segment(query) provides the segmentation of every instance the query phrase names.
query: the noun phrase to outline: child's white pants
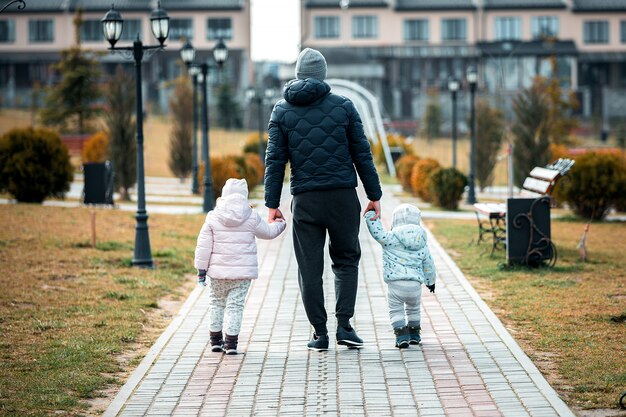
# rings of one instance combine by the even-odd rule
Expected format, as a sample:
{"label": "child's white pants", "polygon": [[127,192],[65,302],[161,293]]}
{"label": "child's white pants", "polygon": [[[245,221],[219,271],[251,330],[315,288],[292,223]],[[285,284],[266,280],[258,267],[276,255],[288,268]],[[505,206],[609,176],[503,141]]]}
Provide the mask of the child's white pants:
{"label": "child's white pants", "polygon": [[405,325],[409,322],[414,323],[419,323],[421,318],[420,305],[421,307],[421,282],[414,280],[399,280],[387,282],[388,294],[388,302],[390,321],[393,327],[401,327]]}
{"label": "child's white pants", "polygon": [[237,280],[215,279],[212,278],[210,284],[210,331],[215,332],[224,330],[226,334],[231,336],[238,335],[240,331],[246,295],[251,284],[251,280],[247,279]]}

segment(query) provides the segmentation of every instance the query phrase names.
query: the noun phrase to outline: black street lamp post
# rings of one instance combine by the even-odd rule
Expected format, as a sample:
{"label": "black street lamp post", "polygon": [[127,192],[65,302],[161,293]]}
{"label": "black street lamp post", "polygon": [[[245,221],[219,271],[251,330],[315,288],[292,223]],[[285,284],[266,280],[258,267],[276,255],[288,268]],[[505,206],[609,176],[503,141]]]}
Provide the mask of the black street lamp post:
{"label": "black street lamp post", "polygon": [[265,159],[264,122],[263,123],[264,115],[263,110],[266,103],[274,98],[274,90],[268,88],[263,91],[259,88],[252,87],[247,90],[246,94],[248,101],[253,102],[257,105],[259,140],[259,156],[263,165]]}
{"label": "black street lamp post", "polygon": [[448,84],[448,88],[451,94],[452,108],[452,124],[451,128],[452,144],[452,148],[453,152],[452,157],[452,167],[456,169],[457,163],[457,94],[459,87],[459,82],[455,77],[450,77]]}
{"label": "black street lamp post", "polygon": [[197,141],[198,113],[197,109],[198,81],[198,75],[200,71],[197,67],[190,68],[190,73],[192,77],[193,93],[193,140],[192,163],[192,194],[199,194],[198,173],[198,162]]}
{"label": "black street lamp post", "polygon": [[[203,177],[203,210],[205,213],[211,211],[214,207],[214,200],[210,161],[209,130],[208,103],[208,91],[207,93],[209,63],[197,64],[193,62],[195,55],[195,50],[191,43],[186,42],[181,51],[181,57],[190,70],[195,67],[200,69],[202,97],[201,117],[202,134],[201,151],[205,169]],[[220,69],[228,57],[228,49],[221,38],[213,49],[213,57]]]}
{"label": "black street lamp post", "polygon": [[475,96],[477,84],[477,74],[476,69],[473,65],[467,68],[466,76],[470,89],[470,169],[468,181],[468,192],[467,203],[472,204],[476,203],[475,188]]}
{"label": "black street lamp post", "polygon": [[151,254],[148,226],[148,217],[145,205],[145,188],[143,142],[143,113],[142,90],[142,61],[145,53],[150,55],[157,51],[164,49],[164,43],[169,33],[169,18],[167,14],[160,6],[159,1],[157,9],[152,12],[150,18],[153,35],[159,40],[159,45],[144,45],[138,35],[132,47],[114,47],[121,37],[123,26],[123,20],[120,13],[112,7],[101,20],[103,27],[104,36],[111,45],[109,49],[112,52],[121,52],[125,57],[134,59],[136,82],[136,138],[137,178],[137,201],[136,224],[134,255],[132,265],[145,268],[153,268],[153,262]]}
{"label": "black street lamp post", "polygon": [[197,137],[198,114],[197,111],[197,96],[198,76],[200,72],[200,68],[196,65],[192,65],[195,57],[195,49],[188,39],[182,47],[180,52],[182,60],[186,64],[188,71],[192,78],[193,94],[193,136],[192,159],[192,194],[199,194],[198,173]]}

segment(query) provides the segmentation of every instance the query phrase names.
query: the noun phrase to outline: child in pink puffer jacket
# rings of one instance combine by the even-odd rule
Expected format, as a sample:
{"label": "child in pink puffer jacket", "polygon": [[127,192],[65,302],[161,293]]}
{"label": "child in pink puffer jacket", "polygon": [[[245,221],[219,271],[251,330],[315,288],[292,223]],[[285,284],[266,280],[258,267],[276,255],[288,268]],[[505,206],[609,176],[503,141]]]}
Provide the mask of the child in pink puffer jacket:
{"label": "child in pink puffer jacket", "polygon": [[[210,344],[213,352],[224,352],[228,354],[236,354],[245,298],[252,280],[258,278],[258,268],[256,238],[273,239],[282,233],[286,226],[285,221],[279,221],[269,224],[262,220],[257,211],[252,209],[248,201],[248,189],[246,179],[227,179],[214,210],[209,212],[198,236],[194,264],[198,271],[198,283],[206,286],[206,276],[210,276]],[[225,312],[227,320],[223,329]]]}

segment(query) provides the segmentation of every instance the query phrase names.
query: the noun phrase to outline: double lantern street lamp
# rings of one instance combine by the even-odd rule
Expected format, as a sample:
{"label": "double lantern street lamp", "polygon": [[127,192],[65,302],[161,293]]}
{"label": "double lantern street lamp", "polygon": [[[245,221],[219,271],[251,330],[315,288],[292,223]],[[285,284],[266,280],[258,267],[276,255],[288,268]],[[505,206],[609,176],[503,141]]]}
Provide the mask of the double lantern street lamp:
{"label": "double lantern street lamp", "polygon": [[169,16],[161,7],[159,2],[156,10],[152,11],[150,17],[152,33],[159,42],[159,45],[143,45],[138,33],[132,47],[115,47],[121,36],[124,22],[119,12],[112,7],[105,15],[101,21],[105,38],[111,45],[109,49],[112,52],[119,52],[126,58],[133,59],[135,66],[136,96],[136,122],[137,198],[136,226],[134,256],[131,264],[139,267],[152,268],[153,264],[151,253],[148,226],[148,217],[145,206],[145,188],[143,142],[143,114],[142,91],[142,62],[144,55],[150,56],[157,51],[163,50],[169,33]]}
{"label": "double lantern street lamp", "polygon": [[475,96],[477,84],[477,72],[474,66],[467,67],[466,77],[470,90],[470,169],[468,181],[468,192],[467,203],[472,204],[476,203],[475,188]]}
{"label": "double lantern street lamp", "polygon": [[451,94],[452,108],[452,124],[451,128],[452,144],[452,148],[453,152],[452,157],[452,167],[456,169],[457,163],[457,93],[459,89],[460,85],[459,81],[455,77],[450,77],[448,83],[448,88]]}
{"label": "double lantern street lamp", "polygon": [[[198,169],[197,162],[197,138],[196,134],[197,126],[197,118],[196,105],[198,77],[199,75],[202,92],[202,106],[201,110],[202,120],[202,140],[201,151],[204,164],[203,187],[203,210],[205,213],[211,211],[214,207],[213,187],[211,174],[209,140],[208,96],[207,92],[208,76],[209,64],[205,62],[198,64],[194,62],[196,51],[192,44],[187,40],[180,51],[182,60],[187,66],[192,77],[194,90],[193,89],[194,105],[194,124],[192,168],[193,172],[192,191],[198,193],[197,174]],[[221,68],[228,57],[228,49],[221,38],[213,49],[213,57],[219,69]]]}

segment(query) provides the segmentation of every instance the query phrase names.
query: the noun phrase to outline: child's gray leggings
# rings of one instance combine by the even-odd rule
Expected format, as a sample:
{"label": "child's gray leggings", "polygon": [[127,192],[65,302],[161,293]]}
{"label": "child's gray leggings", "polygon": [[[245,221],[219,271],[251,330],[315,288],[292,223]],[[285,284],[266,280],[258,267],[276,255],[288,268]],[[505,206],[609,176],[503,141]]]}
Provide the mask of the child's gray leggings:
{"label": "child's gray leggings", "polygon": [[[240,331],[245,300],[249,288],[251,283],[249,279],[236,280],[216,279],[212,278],[210,284],[210,331],[215,332],[224,330],[226,334],[231,336],[238,335]],[[224,316],[226,316],[226,321],[224,324]]]}
{"label": "child's gray leggings", "polygon": [[419,325],[421,317],[420,309],[421,301],[421,282],[414,280],[400,280],[387,282],[388,292],[388,301],[390,320],[392,327],[402,327],[408,324],[415,325]]}

